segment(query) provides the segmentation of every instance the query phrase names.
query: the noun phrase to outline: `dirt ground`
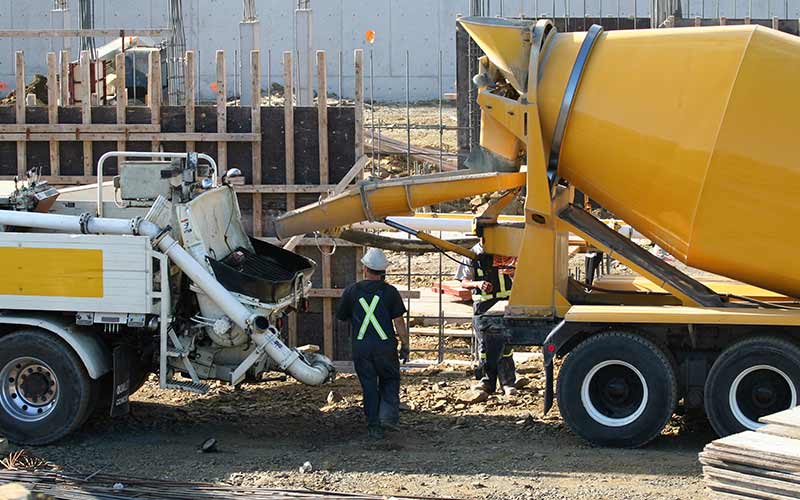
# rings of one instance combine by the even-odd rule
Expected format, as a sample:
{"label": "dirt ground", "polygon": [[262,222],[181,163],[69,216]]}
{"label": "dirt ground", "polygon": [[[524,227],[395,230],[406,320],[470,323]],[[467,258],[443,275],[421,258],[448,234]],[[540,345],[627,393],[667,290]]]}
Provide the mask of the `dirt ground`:
{"label": "dirt ground", "polygon": [[[159,390],[154,377],[133,399],[131,416],[116,419],[96,415],[83,429],[57,444],[34,449],[36,454],[70,470],[124,474],[165,479],[216,481],[251,486],[302,487],[340,491],[480,499],[652,498],[683,499],[706,497],[696,455],[713,436],[705,423],[688,425],[677,419],[660,438],[642,450],[592,449],[564,427],[556,410],[543,417],[541,363],[538,358],[519,367],[519,372],[534,382],[513,397],[494,396],[487,402],[467,407],[456,399],[471,384],[463,368],[442,366],[404,373],[401,399],[407,409],[402,415],[403,430],[381,442],[366,440],[357,378],[341,374],[331,386],[307,387],[291,380],[244,386],[237,390],[218,384],[205,396]],[[199,453],[198,448],[207,437],[218,439],[218,453]],[[302,474],[298,468],[306,461],[312,463],[313,471]],[[328,404],[331,390],[342,400]]]}

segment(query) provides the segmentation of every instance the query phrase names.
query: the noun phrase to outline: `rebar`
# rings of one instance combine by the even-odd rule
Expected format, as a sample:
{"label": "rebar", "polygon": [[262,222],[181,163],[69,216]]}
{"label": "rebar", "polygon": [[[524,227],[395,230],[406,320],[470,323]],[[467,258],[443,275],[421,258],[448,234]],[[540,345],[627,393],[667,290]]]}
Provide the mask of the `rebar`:
{"label": "rebar", "polygon": [[[0,484],[12,483],[21,483],[33,492],[51,496],[57,500],[139,500],[146,498],[165,500],[221,500],[246,497],[250,500],[291,500],[304,499],[337,500],[343,499],[356,500],[385,500],[387,496],[355,493],[344,493],[321,490],[249,487],[199,482],[188,482],[169,480],[146,479],[129,476],[99,473],[90,474],[71,472],[8,470],[0,470]],[[416,496],[412,497],[393,495],[396,499],[459,500],[451,498]]]}

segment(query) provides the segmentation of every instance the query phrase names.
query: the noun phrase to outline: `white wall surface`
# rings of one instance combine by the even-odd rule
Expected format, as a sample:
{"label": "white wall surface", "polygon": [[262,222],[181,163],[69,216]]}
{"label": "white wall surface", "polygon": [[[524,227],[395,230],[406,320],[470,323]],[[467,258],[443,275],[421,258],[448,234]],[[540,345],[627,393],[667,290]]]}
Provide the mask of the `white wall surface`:
{"label": "white wall surface", "polygon": [[[353,96],[353,49],[365,49],[365,78],[367,100],[370,88],[370,50],[373,62],[375,98],[381,100],[404,100],[406,92],[406,51],[409,55],[410,95],[412,100],[430,99],[438,97],[438,60],[441,52],[443,72],[442,83],[445,92],[453,92],[455,77],[455,15],[469,13],[470,0],[311,0],[315,49],[327,50],[329,91],[339,93],[339,53],[342,54],[342,91],[345,96]],[[234,93],[234,52],[239,50],[239,22],[242,16],[242,6],[240,0],[183,0],[184,22],[188,49],[196,50],[199,63],[201,99],[212,99],[210,84],[215,77],[214,54],[217,49],[225,49],[229,90]],[[572,17],[593,16],[630,16],[649,17],[651,0],[493,0],[490,15],[550,15],[563,16],[566,10]],[[265,88],[269,72],[272,81],[283,83],[282,51],[293,50],[295,0],[257,0],[257,10],[261,24],[262,78]],[[167,0],[95,0],[95,20],[97,28],[147,28],[168,26]],[[681,0],[686,17],[701,15],[714,18],[718,14],[729,17],[744,17],[751,8],[754,18],[783,17],[800,18],[800,0]],[[27,80],[35,73],[46,73],[46,51],[61,47],[61,40],[0,38],[0,82],[5,82],[10,91],[14,86],[14,51],[25,51]],[[50,28],[52,0],[0,0],[0,29]],[[70,0],[72,28],[77,28],[78,0]],[[376,42],[371,47],[364,41],[364,34],[369,28],[376,32]],[[77,57],[78,39],[72,39],[73,57]],[[109,40],[97,39],[98,47]],[[268,70],[267,59],[271,52],[271,63]]]}

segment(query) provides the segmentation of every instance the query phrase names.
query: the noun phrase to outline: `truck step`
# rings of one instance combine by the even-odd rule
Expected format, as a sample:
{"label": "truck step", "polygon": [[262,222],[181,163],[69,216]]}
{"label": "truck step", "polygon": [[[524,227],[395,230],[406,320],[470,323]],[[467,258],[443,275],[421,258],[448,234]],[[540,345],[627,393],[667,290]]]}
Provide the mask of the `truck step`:
{"label": "truck step", "polygon": [[196,383],[189,381],[173,381],[175,380],[166,383],[166,387],[170,389],[175,389],[182,390],[199,394],[205,394],[209,391],[210,387],[208,384],[200,383]]}

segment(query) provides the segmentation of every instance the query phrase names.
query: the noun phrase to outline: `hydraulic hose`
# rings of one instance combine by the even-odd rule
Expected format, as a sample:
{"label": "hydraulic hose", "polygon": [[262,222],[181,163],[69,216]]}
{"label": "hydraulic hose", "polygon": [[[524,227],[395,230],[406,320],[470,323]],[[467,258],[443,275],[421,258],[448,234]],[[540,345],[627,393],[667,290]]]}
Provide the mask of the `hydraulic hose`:
{"label": "hydraulic hose", "polygon": [[253,313],[225,288],[173,238],[160,226],[140,218],[126,219],[98,218],[88,215],[74,216],[0,210],[0,225],[44,229],[72,233],[95,234],[140,235],[149,237],[168,258],[179,268],[236,324],[251,335],[253,339],[279,366],[298,380],[309,385],[318,385],[333,377],[334,370],[329,360],[318,354],[309,360],[300,352],[285,345],[264,316]]}

